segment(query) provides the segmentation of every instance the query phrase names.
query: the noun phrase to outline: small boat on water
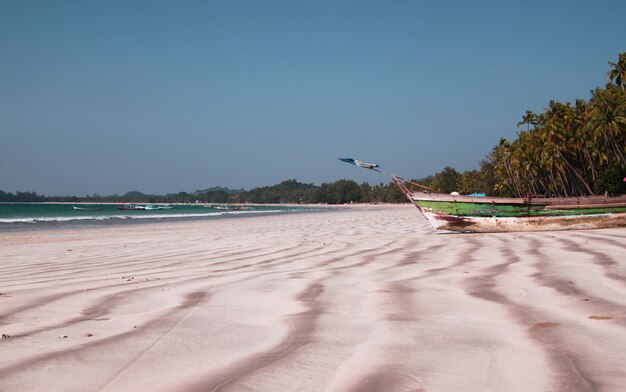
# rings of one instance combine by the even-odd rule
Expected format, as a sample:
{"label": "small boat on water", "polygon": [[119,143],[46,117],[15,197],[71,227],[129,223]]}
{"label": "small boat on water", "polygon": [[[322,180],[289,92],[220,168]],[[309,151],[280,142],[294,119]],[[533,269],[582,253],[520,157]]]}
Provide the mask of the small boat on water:
{"label": "small boat on water", "polygon": [[92,205],[75,205],[73,206],[72,206],[74,210],[81,211],[102,211],[104,208]]}
{"label": "small boat on water", "polygon": [[211,206],[206,206],[204,207],[213,208],[219,210],[247,210],[251,208],[248,206],[227,205],[209,205]]}
{"label": "small boat on water", "polygon": [[[389,176],[426,219],[435,229],[465,232],[507,232],[546,231],[626,227],[626,195],[613,197],[599,196],[556,198],[546,198],[539,195],[529,195],[524,198],[470,196],[438,193],[424,186],[378,170],[377,166],[367,168]],[[403,184],[406,182],[424,188],[431,192],[412,192]],[[339,158],[343,161],[354,164],[350,158]]]}
{"label": "small boat on water", "polygon": [[145,210],[145,206],[134,204],[125,204],[121,206],[117,206],[117,209],[120,210]]}

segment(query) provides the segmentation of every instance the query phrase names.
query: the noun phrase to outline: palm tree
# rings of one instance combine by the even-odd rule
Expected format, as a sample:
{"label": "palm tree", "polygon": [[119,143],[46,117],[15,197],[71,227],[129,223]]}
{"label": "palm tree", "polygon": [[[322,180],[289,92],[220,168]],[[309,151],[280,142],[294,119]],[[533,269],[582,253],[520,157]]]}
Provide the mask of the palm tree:
{"label": "palm tree", "polygon": [[608,163],[612,160],[618,161],[622,166],[626,165],[626,91],[612,86],[607,86],[607,89],[597,89],[592,93],[592,97],[590,101],[590,116],[587,126],[588,131],[593,135],[594,141],[603,147],[603,151],[606,155],[603,160]]}
{"label": "palm tree", "polygon": [[618,55],[618,63],[611,62],[607,63],[613,67],[606,75],[608,81],[613,83],[617,86],[623,89],[626,88],[626,52]]}
{"label": "palm tree", "polygon": [[533,128],[537,125],[538,118],[536,114],[529,110],[527,110],[525,114],[525,115],[522,116],[522,121],[517,123],[518,128],[522,125],[527,125],[527,131],[530,131],[530,127],[532,124]]}

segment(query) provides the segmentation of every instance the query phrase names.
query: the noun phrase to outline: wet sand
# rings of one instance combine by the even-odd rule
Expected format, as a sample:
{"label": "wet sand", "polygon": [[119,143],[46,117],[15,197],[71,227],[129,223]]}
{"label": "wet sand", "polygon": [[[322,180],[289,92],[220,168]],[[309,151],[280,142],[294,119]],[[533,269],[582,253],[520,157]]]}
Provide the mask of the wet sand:
{"label": "wet sand", "polygon": [[41,230],[0,233],[0,363],[0,391],[496,391],[623,391],[626,378],[626,229],[538,233],[456,234],[434,232],[411,206],[376,206],[348,208],[331,212],[264,217],[63,230]]}

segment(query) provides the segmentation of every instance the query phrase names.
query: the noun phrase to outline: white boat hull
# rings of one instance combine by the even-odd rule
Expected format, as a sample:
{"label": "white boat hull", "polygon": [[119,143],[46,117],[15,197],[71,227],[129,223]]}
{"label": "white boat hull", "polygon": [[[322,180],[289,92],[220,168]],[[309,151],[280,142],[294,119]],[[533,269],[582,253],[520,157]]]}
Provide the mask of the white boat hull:
{"label": "white boat hull", "polygon": [[435,229],[465,232],[518,232],[541,231],[574,230],[582,230],[621,227],[626,226],[626,213],[608,214],[530,217],[477,217],[445,216],[422,210],[422,214]]}

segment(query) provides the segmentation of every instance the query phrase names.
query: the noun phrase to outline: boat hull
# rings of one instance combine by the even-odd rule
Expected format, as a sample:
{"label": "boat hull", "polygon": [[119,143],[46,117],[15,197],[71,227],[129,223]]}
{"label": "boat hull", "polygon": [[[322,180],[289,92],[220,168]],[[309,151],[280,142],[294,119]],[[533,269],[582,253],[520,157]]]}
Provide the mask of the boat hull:
{"label": "boat hull", "polygon": [[510,232],[572,230],[626,227],[626,197],[608,198],[599,197],[554,199],[546,198],[529,199],[517,198],[488,198],[418,193],[412,193],[410,198],[428,221],[435,229],[466,232]]}
{"label": "boat hull", "polygon": [[598,229],[605,228],[626,227],[626,213],[589,214],[581,215],[542,216],[522,217],[483,217],[447,215],[423,211],[424,216],[435,229],[464,232],[517,232],[540,231],[577,230]]}

